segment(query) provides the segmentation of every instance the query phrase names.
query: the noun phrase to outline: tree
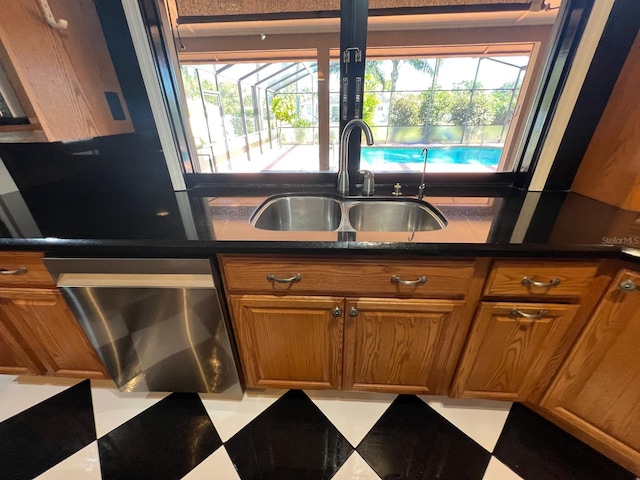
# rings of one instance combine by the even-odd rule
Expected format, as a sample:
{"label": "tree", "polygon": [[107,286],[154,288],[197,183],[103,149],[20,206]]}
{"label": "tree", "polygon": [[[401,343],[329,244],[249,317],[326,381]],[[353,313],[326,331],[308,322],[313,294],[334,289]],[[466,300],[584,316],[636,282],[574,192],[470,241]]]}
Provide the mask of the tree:
{"label": "tree", "polygon": [[277,133],[278,143],[282,146],[281,132],[282,134],[282,126],[283,122],[291,124],[296,118],[296,108],[293,95],[284,93],[286,94],[276,94],[272,99],[271,105],[272,111],[276,119],[278,132]]}
{"label": "tree", "polygon": [[455,90],[450,92],[451,96],[450,110],[451,118],[451,122],[455,125],[491,125],[493,121],[494,115],[493,103],[491,98],[486,92],[482,90],[482,83],[476,82],[475,86],[475,91],[473,91],[473,82],[469,81],[465,81],[454,84]]}
{"label": "tree", "polygon": [[367,72],[365,74],[365,90],[362,109],[362,118],[368,125],[373,125],[375,120],[375,113],[377,108],[380,103],[380,99],[375,91],[379,84],[379,78],[376,77],[375,73]]}
{"label": "tree", "polygon": [[514,93],[515,81],[510,81],[503,84],[500,89],[491,93],[493,104],[494,115],[493,124],[498,125],[504,125],[510,123],[513,115],[513,110],[515,106],[515,100],[517,97],[518,91],[516,89]]}
{"label": "tree", "polygon": [[397,95],[391,105],[388,126],[416,126],[421,124],[420,109],[421,105],[420,96],[416,94],[408,94],[404,95]]}
{"label": "tree", "polygon": [[426,59],[391,59],[392,68],[391,75],[390,91],[394,92],[396,88],[398,77],[399,79],[399,71],[402,66],[406,64],[411,65],[416,71],[423,72],[433,75],[433,70]]}
{"label": "tree", "polygon": [[[200,100],[200,89],[198,83],[197,73],[195,68],[190,68],[182,65],[181,69],[183,85],[185,92],[185,96],[189,99],[196,99]],[[201,84],[204,91],[216,91],[215,85],[210,80],[201,78]]]}
{"label": "tree", "polygon": [[434,85],[433,88],[425,91],[420,94],[420,110],[419,115],[422,123],[426,125],[438,125],[447,123],[450,119],[450,114],[452,102],[451,91],[441,90],[438,85]]}
{"label": "tree", "polygon": [[240,103],[237,84],[230,82],[219,82],[219,89],[224,117],[230,119],[232,125],[233,131],[236,136],[241,136],[245,134],[242,125]]}

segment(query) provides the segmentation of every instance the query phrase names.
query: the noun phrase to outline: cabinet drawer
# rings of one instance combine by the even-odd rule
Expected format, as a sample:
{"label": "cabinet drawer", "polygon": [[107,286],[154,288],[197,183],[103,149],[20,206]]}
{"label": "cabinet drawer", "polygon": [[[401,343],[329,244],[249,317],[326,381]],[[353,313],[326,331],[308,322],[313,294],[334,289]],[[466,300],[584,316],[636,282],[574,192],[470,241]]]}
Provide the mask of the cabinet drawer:
{"label": "cabinet drawer", "polygon": [[0,287],[27,286],[40,286],[55,287],[55,283],[46,269],[42,262],[42,254],[33,252],[0,252]]}
{"label": "cabinet drawer", "polygon": [[489,296],[518,297],[580,297],[585,293],[598,268],[598,264],[594,262],[550,261],[498,261],[494,262],[486,284],[484,295]]}
{"label": "cabinet drawer", "polygon": [[[464,297],[474,274],[474,261],[452,261],[376,260],[361,259],[353,260],[329,259],[311,259],[303,257],[277,257],[220,255],[223,276],[228,292],[331,294],[371,294],[393,296],[409,295],[413,297]],[[288,283],[281,283],[276,280],[290,279]]]}

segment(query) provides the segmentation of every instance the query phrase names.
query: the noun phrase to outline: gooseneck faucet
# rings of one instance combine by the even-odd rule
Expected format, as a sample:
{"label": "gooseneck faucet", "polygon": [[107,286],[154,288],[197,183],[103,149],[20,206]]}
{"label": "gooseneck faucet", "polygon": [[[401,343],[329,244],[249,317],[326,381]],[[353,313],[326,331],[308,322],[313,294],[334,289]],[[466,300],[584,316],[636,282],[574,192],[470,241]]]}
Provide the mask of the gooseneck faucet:
{"label": "gooseneck faucet", "polygon": [[428,149],[427,148],[423,148],[421,153],[424,157],[423,167],[422,171],[421,182],[418,189],[418,199],[422,200],[426,186],[424,179],[426,170],[428,153]]}
{"label": "gooseneck faucet", "polygon": [[345,126],[340,139],[339,166],[337,184],[337,191],[342,195],[347,195],[349,192],[348,156],[349,141],[352,130],[357,127],[360,127],[365,134],[367,142],[367,145],[373,145],[374,142],[372,133],[370,127],[362,119],[354,118],[348,122]]}

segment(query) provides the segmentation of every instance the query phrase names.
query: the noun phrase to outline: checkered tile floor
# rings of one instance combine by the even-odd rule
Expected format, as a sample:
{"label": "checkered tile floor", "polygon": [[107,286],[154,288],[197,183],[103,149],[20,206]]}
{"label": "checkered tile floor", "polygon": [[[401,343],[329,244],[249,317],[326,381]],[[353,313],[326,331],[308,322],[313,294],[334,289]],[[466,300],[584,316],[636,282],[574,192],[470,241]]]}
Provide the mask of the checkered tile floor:
{"label": "checkered tile floor", "polygon": [[196,394],[127,394],[118,392],[110,382],[61,380],[0,375],[0,479],[120,479],[305,480],[488,479],[492,480],[597,479],[632,479],[636,477],[520,405],[483,401],[460,401],[440,397],[301,391],[268,391],[251,393],[232,399]]}

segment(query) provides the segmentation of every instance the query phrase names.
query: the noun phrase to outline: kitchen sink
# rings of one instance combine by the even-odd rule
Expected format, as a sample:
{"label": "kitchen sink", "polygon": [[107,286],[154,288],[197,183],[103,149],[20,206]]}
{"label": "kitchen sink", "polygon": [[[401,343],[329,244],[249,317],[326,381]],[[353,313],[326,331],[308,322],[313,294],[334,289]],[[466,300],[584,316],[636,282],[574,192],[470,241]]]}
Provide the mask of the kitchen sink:
{"label": "kitchen sink", "polygon": [[356,231],[383,231],[387,232],[418,231],[430,231],[443,229],[447,225],[447,221],[442,214],[425,203],[418,200],[410,199],[389,200],[378,199],[371,201],[352,202],[348,207],[348,218],[351,225]]}
{"label": "kitchen sink", "polygon": [[437,209],[426,202],[413,198],[361,197],[350,197],[344,198],[328,195],[294,194],[272,196],[256,209],[250,220],[251,225],[258,229],[282,231],[355,231],[409,232],[441,230],[447,226],[447,220]]}
{"label": "kitchen sink", "polygon": [[342,205],[338,199],[326,196],[295,195],[269,197],[254,213],[250,221],[255,228],[267,230],[290,231],[332,231],[337,230],[341,223],[342,217]]}

